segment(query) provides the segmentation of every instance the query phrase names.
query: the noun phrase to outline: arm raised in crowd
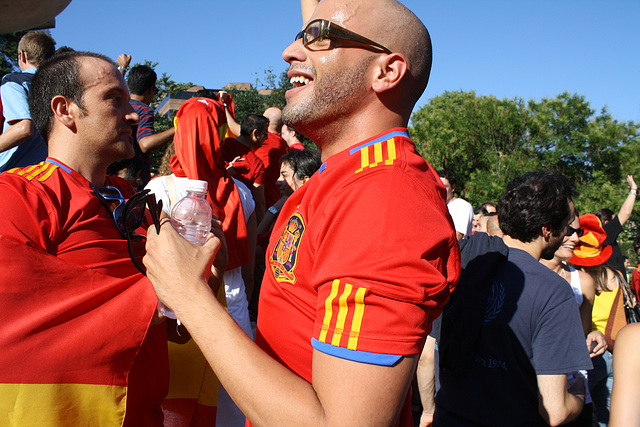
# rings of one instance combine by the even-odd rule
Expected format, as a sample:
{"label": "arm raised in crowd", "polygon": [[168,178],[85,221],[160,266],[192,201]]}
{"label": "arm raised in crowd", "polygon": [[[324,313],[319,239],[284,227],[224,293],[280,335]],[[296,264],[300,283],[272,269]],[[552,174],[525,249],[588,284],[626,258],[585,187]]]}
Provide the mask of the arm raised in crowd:
{"label": "arm raised in crowd", "polygon": [[627,182],[630,188],[629,194],[623,203],[618,213],[618,218],[621,225],[624,225],[629,219],[632,213],[634,206],[637,194],[637,186],[632,175],[627,175]]}

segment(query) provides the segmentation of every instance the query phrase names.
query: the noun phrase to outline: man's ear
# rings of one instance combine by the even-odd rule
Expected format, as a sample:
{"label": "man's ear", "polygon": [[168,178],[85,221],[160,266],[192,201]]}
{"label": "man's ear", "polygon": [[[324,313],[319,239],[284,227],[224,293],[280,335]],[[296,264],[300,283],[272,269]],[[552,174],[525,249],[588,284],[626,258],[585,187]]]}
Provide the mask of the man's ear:
{"label": "man's ear", "polygon": [[544,240],[548,242],[553,233],[552,229],[551,224],[547,224],[543,225],[541,230],[541,234],[544,239]]}
{"label": "man's ear", "polygon": [[66,127],[75,132],[76,126],[76,120],[80,113],[80,111],[77,105],[67,98],[61,95],[55,95],[51,101],[51,107],[55,120],[61,123]]}
{"label": "man's ear", "polygon": [[375,73],[372,88],[376,93],[381,93],[397,86],[407,72],[407,61],[403,54],[397,53],[391,53],[393,54],[381,55],[374,60],[374,69]]}

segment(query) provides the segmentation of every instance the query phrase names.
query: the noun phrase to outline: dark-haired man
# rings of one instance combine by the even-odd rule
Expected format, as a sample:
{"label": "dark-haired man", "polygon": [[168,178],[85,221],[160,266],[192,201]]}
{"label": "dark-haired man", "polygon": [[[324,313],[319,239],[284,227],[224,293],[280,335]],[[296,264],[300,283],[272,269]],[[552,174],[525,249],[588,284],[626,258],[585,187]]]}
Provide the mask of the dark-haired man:
{"label": "dark-haired man", "polygon": [[143,165],[141,175],[144,185],[150,180],[151,158],[151,153],[160,148],[172,140],[176,130],[173,126],[163,132],[155,133],[154,126],[154,110],[149,106],[158,92],[156,85],[157,75],[151,67],[144,65],[140,65],[130,69],[127,79],[127,84],[131,95],[131,104],[134,109],[140,118],[140,121],[134,129],[134,147],[136,152],[136,156],[142,159]]}
{"label": "dark-haired man", "polygon": [[225,138],[222,148],[222,157],[227,166],[227,170],[231,176],[241,181],[251,190],[256,206],[255,210],[258,223],[263,219],[266,209],[265,187],[266,175],[266,169],[261,159],[256,155],[255,151],[262,146],[268,136],[269,119],[262,115],[256,114],[248,114],[241,123],[240,134],[237,138]]}
{"label": "dark-haired man", "polygon": [[[406,129],[413,107],[427,85],[431,64],[431,45],[427,29],[412,12],[395,0],[322,0],[282,56],[290,65],[288,76],[295,87],[286,92],[287,103],[282,119],[318,145],[323,163],[319,171],[289,197],[275,223],[267,252],[267,267],[260,294],[256,344],[241,334],[220,305],[201,286],[203,266],[209,263],[219,241],[213,238],[203,247],[192,246],[167,225],[148,235],[147,272],[162,300],[166,300],[189,330],[233,399],[254,425],[337,426],[370,425],[413,426],[408,391],[426,335],[460,274],[458,245],[444,199],[444,189],[433,169],[418,155]],[[168,251],[177,256],[167,262]]]}
{"label": "dark-haired man", "polygon": [[[122,225],[124,201],[134,193],[132,187],[122,179],[106,176],[107,167],[114,162],[134,156],[132,129],[139,119],[129,102],[129,94],[123,78],[109,59],[101,55],[84,52],[72,52],[52,58],[41,66],[32,81],[29,102],[34,123],[48,144],[49,156],[45,161],[28,167],[13,169],[0,175],[0,197],[11,202],[0,205],[0,251],[3,261],[3,272],[0,276],[0,311],[5,317],[0,342],[0,391],[0,425],[88,425],[163,426],[161,404],[168,387],[167,335],[164,322],[157,326],[157,299],[148,281],[134,266],[128,254],[127,234]],[[139,238],[131,237],[131,255],[140,259],[145,249]]]}
{"label": "dark-haired man", "polygon": [[29,87],[34,74],[41,63],[54,55],[55,51],[55,42],[49,34],[42,32],[29,32],[20,39],[18,46],[18,65],[21,72],[5,74],[2,79],[0,88],[1,110],[4,117],[3,131],[0,135],[0,172],[16,167],[24,166],[39,162],[47,156],[47,146],[35,127],[31,117],[28,102]]}
{"label": "dark-haired man", "polygon": [[[567,388],[567,374],[591,367],[574,295],[564,279],[540,263],[539,258],[551,259],[566,234],[577,232],[568,226],[575,216],[572,198],[576,196],[575,185],[561,174],[539,171],[528,173],[510,182],[499,203],[498,212],[504,241],[481,232],[473,236],[462,246],[463,274],[449,304],[443,312],[442,329],[439,343],[440,357],[440,389],[437,396],[433,426],[540,425],[560,425],[580,415],[584,401],[584,385],[580,376]],[[466,255],[475,248],[483,249],[473,256]],[[507,250],[508,257],[497,255]]]}

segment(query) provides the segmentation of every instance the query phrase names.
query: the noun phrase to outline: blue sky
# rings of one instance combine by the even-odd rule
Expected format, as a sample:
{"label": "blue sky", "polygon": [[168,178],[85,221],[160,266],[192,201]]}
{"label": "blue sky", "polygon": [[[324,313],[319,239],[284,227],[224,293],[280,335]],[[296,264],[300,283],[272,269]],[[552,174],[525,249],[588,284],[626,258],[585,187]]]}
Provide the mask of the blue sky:
{"label": "blue sky", "polygon": [[[596,112],[606,105],[612,116],[619,121],[640,121],[640,0],[581,1],[517,0],[453,0],[449,1],[405,0],[404,4],[420,17],[431,33],[434,59],[430,82],[416,109],[444,91],[475,90],[478,95],[493,95],[499,98],[532,98],[553,97],[564,91],[584,95]],[[280,55],[302,26],[298,0],[237,0],[233,1],[189,0],[178,1],[158,0],[111,1],[73,0],[56,19],[56,28],[50,31],[59,46],[67,45],[76,49],[97,51],[115,59],[122,51],[131,54],[135,63],[147,59],[159,62],[157,72],[166,72],[179,82],[191,82],[210,88],[219,88],[229,82],[253,82],[270,68],[279,73],[287,68]]]}

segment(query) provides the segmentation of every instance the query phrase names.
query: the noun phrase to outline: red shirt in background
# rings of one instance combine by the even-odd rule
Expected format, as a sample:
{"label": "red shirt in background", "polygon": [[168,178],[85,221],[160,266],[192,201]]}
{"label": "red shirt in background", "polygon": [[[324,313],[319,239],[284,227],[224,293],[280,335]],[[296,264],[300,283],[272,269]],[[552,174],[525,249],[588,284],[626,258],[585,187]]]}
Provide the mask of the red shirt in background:
{"label": "red shirt in background", "polygon": [[261,159],[248,147],[233,138],[226,138],[222,147],[222,157],[225,162],[225,166],[229,167],[231,162],[237,157],[241,158],[233,164],[234,169],[239,173],[236,178],[245,184],[250,190],[256,184],[261,185],[265,185],[265,168]]}

